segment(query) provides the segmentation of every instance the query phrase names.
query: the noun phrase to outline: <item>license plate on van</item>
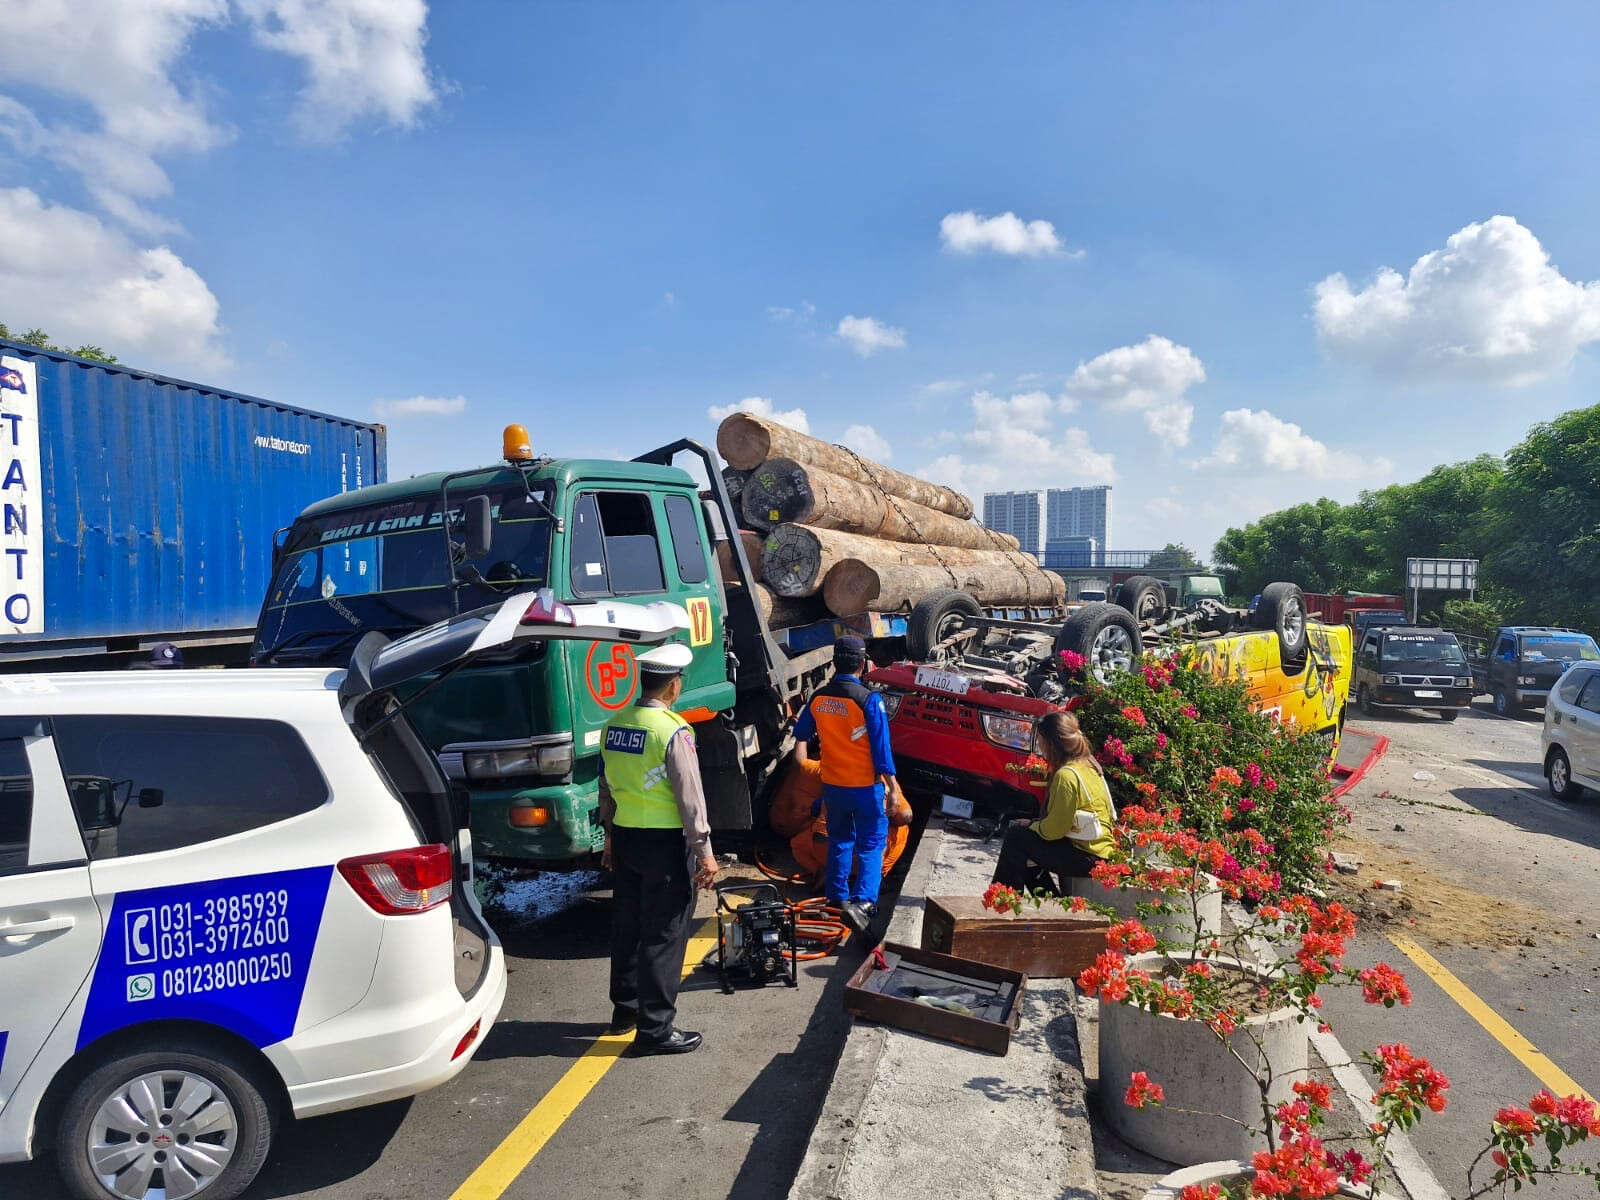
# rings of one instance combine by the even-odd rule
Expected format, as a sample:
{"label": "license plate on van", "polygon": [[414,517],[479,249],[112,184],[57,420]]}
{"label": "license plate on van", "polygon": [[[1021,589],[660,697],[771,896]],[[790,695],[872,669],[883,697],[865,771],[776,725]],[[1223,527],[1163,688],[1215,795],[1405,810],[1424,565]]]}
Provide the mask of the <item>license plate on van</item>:
{"label": "license plate on van", "polygon": [[1438,690],[1423,690],[1419,689],[1414,692],[1415,697],[1419,699],[1442,699],[1442,692]]}

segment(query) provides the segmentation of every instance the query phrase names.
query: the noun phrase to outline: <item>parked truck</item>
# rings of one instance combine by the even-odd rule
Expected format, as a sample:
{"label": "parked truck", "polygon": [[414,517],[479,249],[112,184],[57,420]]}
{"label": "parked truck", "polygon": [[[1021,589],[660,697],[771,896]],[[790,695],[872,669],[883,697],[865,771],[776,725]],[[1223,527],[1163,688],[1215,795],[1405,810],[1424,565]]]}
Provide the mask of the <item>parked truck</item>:
{"label": "parked truck", "polygon": [[384,481],[385,429],[280,403],[0,340],[0,550],[0,672],[119,665],[145,656],[162,641],[179,645],[190,664],[241,663],[247,658],[260,601],[269,580],[271,535],[315,499]]}
{"label": "parked truck", "polygon": [[1499,628],[1491,638],[1458,634],[1470,665],[1475,692],[1490,694],[1496,714],[1507,715],[1532,704],[1543,705],[1559,678],[1573,662],[1600,660],[1600,651],[1593,637],[1577,629],[1543,626],[1508,626]]}

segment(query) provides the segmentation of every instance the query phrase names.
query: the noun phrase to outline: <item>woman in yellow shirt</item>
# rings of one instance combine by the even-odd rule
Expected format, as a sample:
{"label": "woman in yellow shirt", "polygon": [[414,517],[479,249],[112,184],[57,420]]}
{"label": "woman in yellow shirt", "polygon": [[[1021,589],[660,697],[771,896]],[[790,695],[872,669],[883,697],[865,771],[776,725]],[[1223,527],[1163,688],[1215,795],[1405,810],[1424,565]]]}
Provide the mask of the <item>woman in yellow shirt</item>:
{"label": "woman in yellow shirt", "polygon": [[[1039,741],[1050,772],[1049,788],[1042,816],[1032,823],[1014,823],[1006,830],[992,881],[1018,889],[1033,885],[1039,870],[1059,874],[1064,895],[1070,877],[1088,877],[1092,867],[1113,853],[1112,827],[1116,814],[1103,773],[1093,756],[1074,715],[1057,711],[1042,718],[1037,727]],[[1094,821],[1079,820],[1079,813],[1092,814]]]}

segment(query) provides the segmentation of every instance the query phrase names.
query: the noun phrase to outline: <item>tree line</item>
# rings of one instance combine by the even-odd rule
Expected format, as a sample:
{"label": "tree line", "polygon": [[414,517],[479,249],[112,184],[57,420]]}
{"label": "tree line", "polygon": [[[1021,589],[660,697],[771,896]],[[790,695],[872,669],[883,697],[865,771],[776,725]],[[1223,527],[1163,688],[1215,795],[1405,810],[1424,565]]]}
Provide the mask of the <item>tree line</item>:
{"label": "tree line", "polygon": [[4,323],[0,321],[0,338],[29,345],[42,350],[71,354],[82,358],[110,364],[118,363],[118,359],[97,345],[87,344],[74,348],[70,348],[53,344],[47,333],[40,329],[34,328],[14,335]]}
{"label": "tree line", "polygon": [[1486,455],[1438,467],[1417,481],[1364,492],[1349,505],[1325,498],[1280,510],[1242,527],[1229,529],[1214,546],[1215,566],[1231,575],[1235,592],[1252,595],[1272,580],[1292,580],[1311,592],[1403,592],[1407,556],[1479,558],[1479,604],[1472,609],[1443,594],[1423,594],[1422,609],[1477,626],[1501,623],[1556,624],[1600,632],[1600,404],[1533,426],[1524,439],[1503,456]]}

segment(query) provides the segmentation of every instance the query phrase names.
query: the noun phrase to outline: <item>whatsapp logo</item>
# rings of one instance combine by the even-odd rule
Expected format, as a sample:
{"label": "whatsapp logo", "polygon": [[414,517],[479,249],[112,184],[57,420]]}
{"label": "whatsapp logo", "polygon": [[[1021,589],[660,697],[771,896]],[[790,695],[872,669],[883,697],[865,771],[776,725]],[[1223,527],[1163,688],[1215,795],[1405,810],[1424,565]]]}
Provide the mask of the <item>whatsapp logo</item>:
{"label": "whatsapp logo", "polygon": [[133,1002],[151,999],[155,994],[155,977],[153,973],[130,975],[127,979],[127,985],[126,992],[128,1001]]}

